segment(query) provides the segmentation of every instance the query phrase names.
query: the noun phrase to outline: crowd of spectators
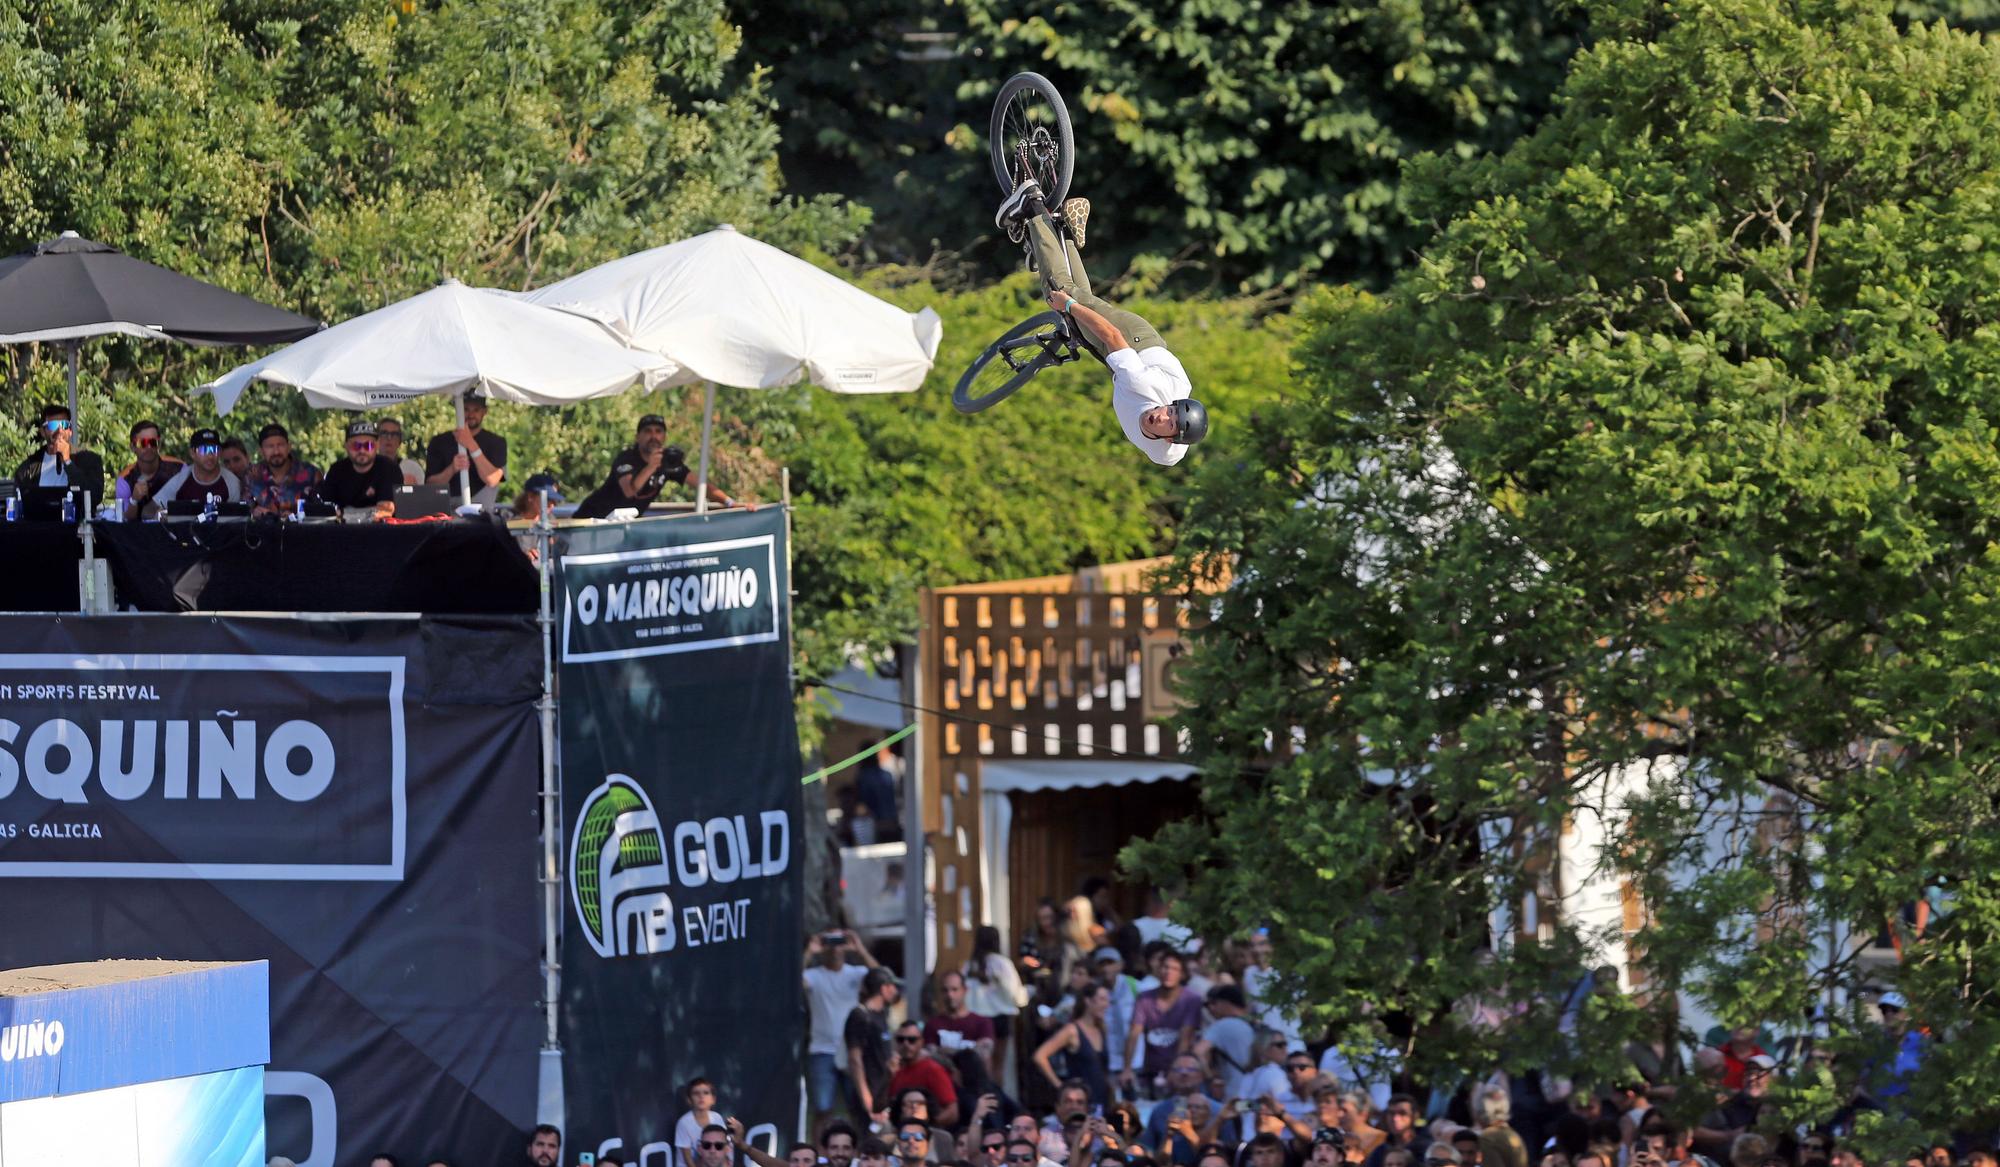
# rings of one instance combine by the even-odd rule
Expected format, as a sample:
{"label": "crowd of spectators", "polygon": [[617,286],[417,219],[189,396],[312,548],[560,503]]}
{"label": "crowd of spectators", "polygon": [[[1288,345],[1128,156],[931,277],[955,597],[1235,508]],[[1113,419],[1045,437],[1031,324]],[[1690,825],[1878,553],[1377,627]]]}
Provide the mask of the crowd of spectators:
{"label": "crowd of spectators", "polygon": [[[1042,902],[1033,929],[1008,956],[994,928],[980,928],[970,961],[933,977],[929,1002],[904,1001],[898,981],[850,932],[821,934],[808,943],[803,977],[811,1012],[809,1095],[816,1142],[794,1148],[788,1166],[986,1167],[1864,1167],[1843,1139],[1852,1131],[1852,1106],[1817,1126],[1777,1129],[1766,1112],[1771,1086],[1787,1073],[1810,1073],[1806,1051],[1788,1068],[1765,1049],[1770,1038],[1752,1026],[1719,1034],[1691,1062],[1705,1094],[1697,1103],[1642,1078],[1590,1087],[1534,1073],[1420,1082],[1405,1071],[1385,1028],[1374,1050],[1357,1055],[1330,1041],[1311,1041],[1273,1004],[1270,936],[1262,930],[1208,944],[1172,919],[1168,899],[1153,893],[1138,917],[1120,921],[1107,883],[1094,879],[1067,903]],[[1877,1003],[1900,1055],[1878,1073],[1877,1096],[1890,1097],[1921,1055],[1922,1038],[1902,1029],[1902,1000],[1886,992]],[[1972,1144],[1913,1155],[1907,1167],[2000,1167],[1987,1149]],[[719,1119],[734,1148],[760,1167],[777,1167],[777,1158],[741,1142],[740,1128]]]}

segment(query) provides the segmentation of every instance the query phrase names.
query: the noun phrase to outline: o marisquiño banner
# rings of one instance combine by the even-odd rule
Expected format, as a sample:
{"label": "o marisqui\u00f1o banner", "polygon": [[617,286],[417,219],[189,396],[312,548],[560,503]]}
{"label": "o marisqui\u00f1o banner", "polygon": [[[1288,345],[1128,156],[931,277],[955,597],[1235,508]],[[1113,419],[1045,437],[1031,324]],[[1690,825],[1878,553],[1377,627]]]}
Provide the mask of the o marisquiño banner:
{"label": "o marisqui\u00f1o banner", "polygon": [[569,908],[563,939],[566,1152],[619,1150],[643,1167],[667,1167],[682,1084],[699,1075],[715,1082],[722,1112],[741,1119],[761,1143],[796,1124],[803,1001],[798,971],[802,882],[797,830],[802,803],[790,679],[784,513],[774,509],[566,530],[559,549],[562,757]]}

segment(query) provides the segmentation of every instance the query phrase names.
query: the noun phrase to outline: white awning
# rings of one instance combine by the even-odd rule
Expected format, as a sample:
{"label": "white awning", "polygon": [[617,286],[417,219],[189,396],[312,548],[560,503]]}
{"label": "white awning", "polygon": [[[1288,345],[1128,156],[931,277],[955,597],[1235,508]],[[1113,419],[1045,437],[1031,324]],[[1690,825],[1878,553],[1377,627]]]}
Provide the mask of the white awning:
{"label": "white awning", "polygon": [[984,759],[981,774],[983,791],[990,793],[1061,791],[1185,780],[1195,775],[1195,767],[1175,763],[1113,759],[1104,761]]}

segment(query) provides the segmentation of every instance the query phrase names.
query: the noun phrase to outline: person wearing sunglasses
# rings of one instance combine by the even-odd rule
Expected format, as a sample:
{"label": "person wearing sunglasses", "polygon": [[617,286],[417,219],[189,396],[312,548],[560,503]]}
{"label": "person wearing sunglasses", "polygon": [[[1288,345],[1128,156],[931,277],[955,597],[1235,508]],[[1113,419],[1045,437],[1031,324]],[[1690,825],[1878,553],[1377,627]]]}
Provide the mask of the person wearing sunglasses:
{"label": "person wearing sunglasses", "polygon": [[930,1129],[925,1122],[915,1119],[906,1119],[898,1125],[896,1136],[896,1162],[903,1167],[916,1167],[920,1164],[935,1163]]}
{"label": "person wearing sunglasses", "polygon": [[164,457],[161,430],[152,420],[142,420],[133,426],[129,435],[134,457],[134,463],[123,471],[113,486],[126,522],[154,518],[158,512],[157,493],[185,466],[180,460]]}
{"label": "person wearing sunglasses", "polygon": [[320,485],[320,497],[346,510],[370,510],[375,518],[385,518],[392,512],[395,493],[403,484],[401,473],[395,463],[378,455],[377,424],[369,419],[356,419],[347,424],[345,443],[346,456],[332,465],[325,474]]}
{"label": "person wearing sunglasses", "polygon": [[220,437],[214,429],[203,428],[192,432],[189,445],[189,461],[154,495],[160,508],[164,508],[172,501],[213,499],[218,503],[241,501],[244,497],[244,484],[220,464]]}
{"label": "person wearing sunglasses", "polygon": [[41,441],[40,448],[22,461],[12,476],[18,487],[68,487],[87,492],[95,501],[103,499],[104,471],[101,460],[95,453],[79,449],[69,408],[61,403],[51,403],[43,407],[38,432]]}
{"label": "person wearing sunglasses", "polygon": [[702,1131],[696,1147],[695,1167],[729,1167],[734,1161],[734,1143],[727,1128],[720,1123],[710,1123]]}
{"label": "person wearing sunglasses", "polygon": [[382,418],[377,421],[377,456],[382,460],[397,466],[404,485],[422,485],[424,476],[421,462],[403,455],[404,428],[401,421],[396,418]]}

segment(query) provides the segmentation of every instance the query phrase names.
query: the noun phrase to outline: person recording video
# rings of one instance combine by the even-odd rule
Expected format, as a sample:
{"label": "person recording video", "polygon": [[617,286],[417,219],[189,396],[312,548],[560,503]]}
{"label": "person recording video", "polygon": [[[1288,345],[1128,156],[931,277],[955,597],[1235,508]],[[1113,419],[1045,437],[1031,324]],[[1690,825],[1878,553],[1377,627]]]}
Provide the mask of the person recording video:
{"label": "person recording video", "polygon": [[[616,509],[631,508],[644,515],[670,482],[685,485],[691,476],[683,451],[667,444],[665,420],[659,415],[646,415],[638,421],[635,445],[619,454],[605,482],[579,505],[574,513],[577,518],[603,519]],[[710,501],[723,507],[736,506],[735,501],[710,482],[708,489]]]}

